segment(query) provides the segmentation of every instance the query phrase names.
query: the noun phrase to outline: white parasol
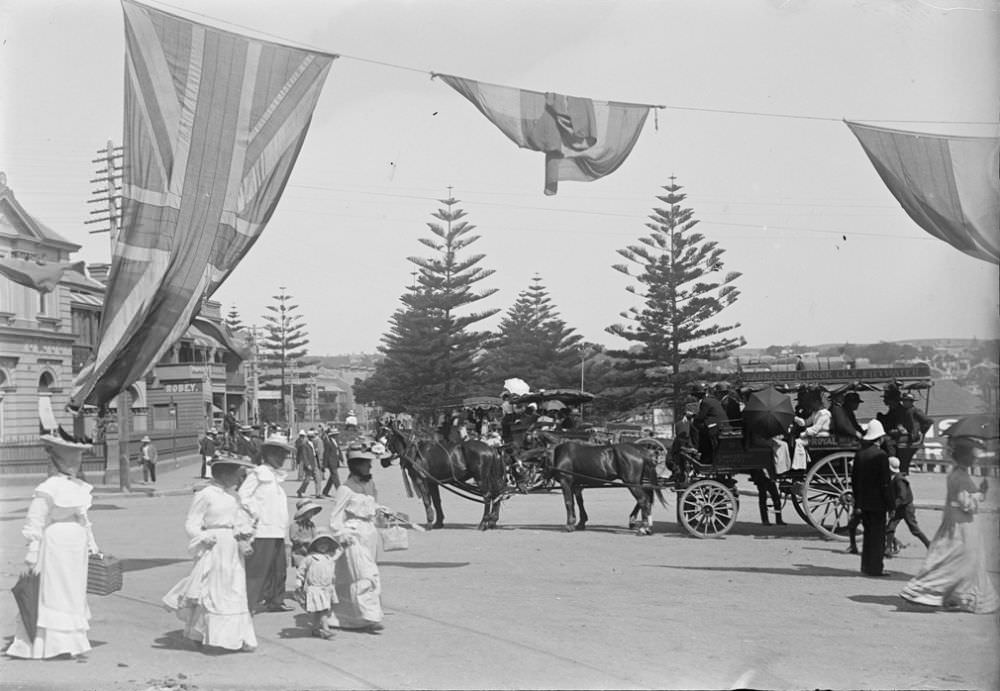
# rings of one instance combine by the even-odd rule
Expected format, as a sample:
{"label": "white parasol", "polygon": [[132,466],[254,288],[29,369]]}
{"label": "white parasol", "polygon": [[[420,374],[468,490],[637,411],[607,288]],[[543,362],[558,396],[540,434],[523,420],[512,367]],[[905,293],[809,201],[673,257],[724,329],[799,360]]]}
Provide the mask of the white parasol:
{"label": "white parasol", "polygon": [[519,378],[511,378],[504,381],[504,390],[513,395],[524,395],[530,392],[530,386],[523,380]]}

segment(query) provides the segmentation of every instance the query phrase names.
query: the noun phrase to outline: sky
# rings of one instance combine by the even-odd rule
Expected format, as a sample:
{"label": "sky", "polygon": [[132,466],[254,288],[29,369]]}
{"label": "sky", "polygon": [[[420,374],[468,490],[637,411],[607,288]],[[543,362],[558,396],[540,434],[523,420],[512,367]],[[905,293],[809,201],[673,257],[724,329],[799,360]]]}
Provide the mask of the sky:
{"label": "sky", "polygon": [[[621,260],[616,252],[648,233],[644,223],[672,175],[683,187],[703,233],[726,249],[725,270],[741,272],[739,301],[717,317],[720,324],[736,323],[750,347],[931,338],[1000,338],[999,267],[974,259],[927,234],[902,212],[841,118],[902,129],[949,134],[1000,135],[1000,120],[1000,3],[983,0],[717,0],[585,0],[477,2],[466,0],[285,0],[172,0],[148,5],[231,31],[340,54],[331,68],[302,151],[277,210],[258,242],[215,295],[226,313],[234,305],[245,323],[258,323],[281,286],[296,299],[316,355],[374,351],[413,276],[407,257],[429,255],[419,242],[450,189],[481,238],[468,250],[486,255],[480,265],[496,272],[479,286],[499,291],[475,307],[507,310],[538,274],[562,318],[587,340],[616,348],[625,344],[604,331],[635,303],[625,277],[610,268]],[[90,234],[87,220],[97,150],[122,139],[124,42],[121,6],[114,0],[4,0],[0,5],[0,163],[19,202],[33,215],[82,248],[76,258],[109,262],[108,236]],[[667,106],[650,117],[631,155],[616,172],[596,182],[562,182],[558,196],[543,196],[544,155],[519,149],[452,88],[428,75],[433,71],[526,89]]]}

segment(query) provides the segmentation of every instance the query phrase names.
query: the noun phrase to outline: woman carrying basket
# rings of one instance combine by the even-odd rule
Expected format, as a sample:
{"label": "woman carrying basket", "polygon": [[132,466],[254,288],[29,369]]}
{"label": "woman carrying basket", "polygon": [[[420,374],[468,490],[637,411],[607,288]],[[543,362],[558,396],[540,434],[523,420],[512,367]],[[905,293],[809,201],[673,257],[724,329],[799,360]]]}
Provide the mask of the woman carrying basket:
{"label": "woman carrying basket", "polygon": [[88,555],[98,553],[87,512],[91,505],[92,486],[76,477],[82,463],[82,453],[91,445],[72,442],[50,435],[41,437],[50,459],[58,471],[35,488],[23,532],[29,544],[25,562],[32,572],[39,575],[38,601],[35,621],[25,621],[19,618],[13,641],[6,652],[11,657],[42,659],[67,654],[75,657],[91,650],[87,635],[90,613],[86,599]]}

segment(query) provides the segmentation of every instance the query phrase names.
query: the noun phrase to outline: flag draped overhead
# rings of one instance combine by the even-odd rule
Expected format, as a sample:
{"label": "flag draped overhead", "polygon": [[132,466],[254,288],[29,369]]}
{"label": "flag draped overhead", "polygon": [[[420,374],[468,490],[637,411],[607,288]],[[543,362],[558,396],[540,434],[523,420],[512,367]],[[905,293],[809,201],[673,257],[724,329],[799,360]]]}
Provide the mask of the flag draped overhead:
{"label": "flag draped overhead", "polygon": [[879,175],[908,215],[925,231],[973,257],[1000,265],[1000,138],[947,136],[909,132],[870,126],[847,121],[847,125],[858,139]]}
{"label": "flag draped overhead", "polygon": [[334,57],[262,41],[223,31],[124,0],[126,59],[123,201],[121,230],[115,243],[96,359],[77,379],[72,404],[105,403],[145,374],[180,337],[197,314],[203,299],[213,294],[255,242],[274,211],[302,145],[324,81]]}
{"label": "flag draped overhead", "polygon": [[0,274],[21,285],[43,292],[50,292],[54,290],[67,270],[75,270],[83,274],[85,263],[81,262],[68,263],[31,261],[12,258],[0,258]]}
{"label": "flag draped overhead", "polygon": [[440,78],[471,102],[510,139],[520,147],[546,153],[545,195],[555,195],[560,180],[591,181],[612,173],[623,163],[635,145],[651,106],[645,105],[597,101],[551,93],[544,93],[485,83],[438,73]]}

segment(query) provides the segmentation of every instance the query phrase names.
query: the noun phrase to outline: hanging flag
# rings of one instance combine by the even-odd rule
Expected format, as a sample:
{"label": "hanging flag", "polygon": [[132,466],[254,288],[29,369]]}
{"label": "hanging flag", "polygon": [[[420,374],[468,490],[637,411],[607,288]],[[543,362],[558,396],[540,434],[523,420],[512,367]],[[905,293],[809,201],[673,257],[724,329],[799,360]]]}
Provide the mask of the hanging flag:
{"label": "hanging flag", "polygon": [[560,180],[591,181],[612,173],[623,163],[635,145],[651,106],[647,105],[597,101],[551,93],[544,93],[485,83],[443,74],[436,74],[473,104],[510,139],[520,147],[546,153],[545,195],[555,195]]}
{"label": "hanging flag", "polygon": [[883,181],[909,216],[929,234],[978,259],[1000,264],[1000,138],[953,136],[919,133],[876,127],[845,121],[860,143]]}
{"label": "hanging flag", "polygon": [[205,299],[214,293],[258,238],[275,209],[308,130],[314,107],[334,57],[258,40],[199,24],[128,0],[123,0],[126,46],[125,117],[122,224],[114,248],[96,358],[77,378],[72,405],[103,404],[143,376],[184,333]]}
{"label": "hanging flag", "polygon": [[0,258],[0,275],[4,276],[14,282],[41,292],[51,292],[56,288],[66,271],[76,271],[83,274],[84,270],[84,262],[50,262],[9,258]]}

